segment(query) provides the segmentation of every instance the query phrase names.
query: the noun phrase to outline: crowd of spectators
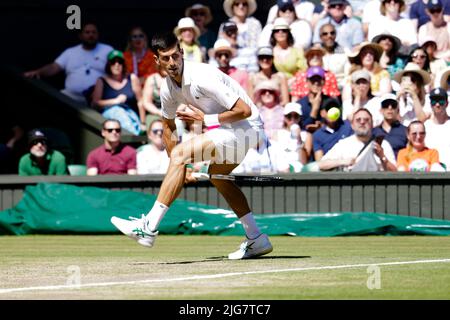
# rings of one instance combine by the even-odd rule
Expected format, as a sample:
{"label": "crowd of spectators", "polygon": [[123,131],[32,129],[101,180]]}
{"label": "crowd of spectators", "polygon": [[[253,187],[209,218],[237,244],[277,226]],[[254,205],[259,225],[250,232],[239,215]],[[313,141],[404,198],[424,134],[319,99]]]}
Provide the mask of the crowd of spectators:
{"label": "crowd of spectators", "polygon": [[[450,66],[450,0],[374,0],[368,1],[324,0],[317,5],[305,0],[278,0],[268,12],[266,22],[253,17],[258,8],[257,0],[223,0],[223,9],[228,19],[221,23],[217,31],[208,27],[214,18],[208,6],[198,3],[185,9],[185,16],[174,22],[173,31],[178,38],[186,60],[213,64],[240,84],[259,108],[268,140],[251,151],[235,172],[287,172],[339,170],[350,171],[450,171],[450,145],[445,138],[450,135],[448,101]],[[26,77],[48,77],[63,71],[67,74],[63,93],[98,110],[107,119],[101,128],[105,143],[90,153],[86,162],[87,174],[137,174],[164,173],[168,161],[161,138],[162,130],[159,88],[166,75],[160,71],[148,44],[149,40],[143,28],[134,26],[130,31],[123,51],[100,42],[97,26],[93,23],[86,23],[80,33],[80,45],[67,49],[52,63],[24,73]],[[20,173],[63,174],[57,151],[46,150],[46,139],[36,139],[37,130],[30,142],[30,153],[22,160]],[[119,142],[122,128],[135,135],[147,135],[149,143],[136,150]],[[178,125],[188,137],[193,125],[178,121]]]}

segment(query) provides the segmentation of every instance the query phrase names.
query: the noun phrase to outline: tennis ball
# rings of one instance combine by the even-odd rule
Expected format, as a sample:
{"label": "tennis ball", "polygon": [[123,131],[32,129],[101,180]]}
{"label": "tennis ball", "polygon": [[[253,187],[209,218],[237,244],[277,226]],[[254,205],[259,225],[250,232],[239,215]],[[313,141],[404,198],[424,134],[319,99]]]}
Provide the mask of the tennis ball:
{"label": "tennis ball", "polygon": [[338,108],[334,107],[333,107],[328,110],[327,115],[328,119],[332,121],[336,121],[340,116],[340,110]]}

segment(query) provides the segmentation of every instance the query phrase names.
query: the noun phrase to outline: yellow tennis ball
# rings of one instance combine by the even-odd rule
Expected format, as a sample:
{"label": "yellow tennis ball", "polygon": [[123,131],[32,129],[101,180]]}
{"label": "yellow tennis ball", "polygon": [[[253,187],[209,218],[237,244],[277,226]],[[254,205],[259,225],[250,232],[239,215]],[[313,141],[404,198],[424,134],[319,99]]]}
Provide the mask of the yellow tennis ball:
{"label": "yellow tennis ball", "polygon": [[334,121],[338,120],[340,116],[340,110],[338,108],[334,107],[333,107],[329,109],[327,113],[327,116],[329,120]]}

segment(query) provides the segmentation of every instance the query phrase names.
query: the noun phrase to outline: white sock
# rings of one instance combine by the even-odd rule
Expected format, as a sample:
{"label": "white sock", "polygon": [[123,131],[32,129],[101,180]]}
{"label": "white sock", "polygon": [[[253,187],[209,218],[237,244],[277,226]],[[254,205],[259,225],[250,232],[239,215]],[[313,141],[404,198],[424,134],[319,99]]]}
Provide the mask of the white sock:
{"label": "white sock", "polygon": [[253,212],[249,212],[249,213],[240,218],[240,220],[244,228],[246,235],[248,239],[254,239],[258,237],[261,233],[261,232],[256,224],[256,222],[252,213]]}
{"label": "white sock", "polygon": [[146,217],[148,221],[148,227],[150,231],[156,231],[161,221],[168,210],[170,208],[165,205],[157,201],[154,204],[154,205],[147,215],[146,216]]}

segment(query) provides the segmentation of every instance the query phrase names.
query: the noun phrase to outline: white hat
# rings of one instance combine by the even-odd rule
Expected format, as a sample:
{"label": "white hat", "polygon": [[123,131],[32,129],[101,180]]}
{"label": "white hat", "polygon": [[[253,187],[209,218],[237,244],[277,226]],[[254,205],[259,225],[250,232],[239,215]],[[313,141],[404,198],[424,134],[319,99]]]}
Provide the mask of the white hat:
{"label": "white hat", "polygon": [[[226,14],[230,18],[234,16],[233,11],[233,2],[234,4],[235,0],[225,0],[223,4],[223,7]],[[257,7],[256,0],[247,0],[248,6],[248,16],[251,16],[256,11]]]}
{"label": "white hat", "polygon": [[300,104],[295,102],[290,102],[286,104],[284,108],[284,115],[287,115],[291,113],[292,112],[294,112],[300,115],[301,117],[302,113],[302,112]]}
{"label": "white hat", "polygon": [[351,75],[352,82],[355,83],[359,80],[362,79],[364,79],[370,83],[371,79],[371,75],[370,74],[367,70],[363,69],[361,69],[353,72]]}
{"label": "white hat", "polygon": [[254,101],[258,101],[260,100],[261,92],[264,90],[268,90],[273,91],[276,96],[278,97],[280,93],[280,90],[276,83],[272,80],[265,80],[261,82],[260,82],[255,86],[254,93]]}
{"label": "white hat", "polygon": [[390,100],[397,101],[397,96],[395,94],[391,93],[385,93],[387,94],[383,94],[380,99],[380,103],[386,102],[384,101]]}
{"label": "white hat", "polygon": [[275,19],[273,23],[272,30],[290,30],[290,27],[286,19],[282,18],[283,17],[279,17]]}
{"label": "white hat", "polygon": [[195,39],[196,39],[200,36],[200,32],[199,28],[195,25],[195,23],[193,19],[189,17],[184,17],[184,18],[179,19],[177,27],[175,27],[174,32],[177,37],[179,37],[182,29],[185,29],[190,28],[194,30],[195,35]]}
{"label": "white hat", "polygon": [[236,55],[236,49],[231,46],[230,42],[225,39],[218,39],[214,44],[212,52],[212,55],[215,55],[216,52],[221,51],[229,51],[233,57]]}

